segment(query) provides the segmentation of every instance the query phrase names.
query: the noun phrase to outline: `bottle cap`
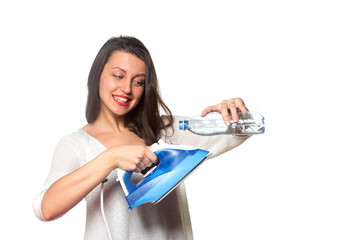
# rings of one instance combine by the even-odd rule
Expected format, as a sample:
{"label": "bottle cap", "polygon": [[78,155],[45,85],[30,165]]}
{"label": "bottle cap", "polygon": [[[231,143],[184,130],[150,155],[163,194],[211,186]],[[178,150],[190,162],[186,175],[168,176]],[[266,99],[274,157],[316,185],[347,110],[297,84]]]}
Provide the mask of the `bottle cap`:
{"label": "bottle cap", "polygon": [[188,121],[186,120],[182,120],[180,121],[179,122],[179,130],[187,130],[188,128]]}

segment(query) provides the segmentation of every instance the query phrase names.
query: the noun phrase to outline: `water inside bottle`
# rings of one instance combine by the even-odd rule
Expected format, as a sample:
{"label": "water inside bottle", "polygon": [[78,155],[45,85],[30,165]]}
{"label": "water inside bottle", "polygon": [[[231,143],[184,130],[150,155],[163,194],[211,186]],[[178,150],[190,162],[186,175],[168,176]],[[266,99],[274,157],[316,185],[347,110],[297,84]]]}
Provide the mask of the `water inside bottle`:
{"label": "water inside bottle", "polygon": [[[249,135],[260,134],[264,133],[265,129],[264,123],[264,119],[262,115],[256,112],[249,112],[245,115],[242,115],[240,111],[238,114],[239,121],[235,123],[231,118],[231,115],[229,115],[230,119],[230,125],[228,126],[225,124],[221,114],[217,113],[210,113],[204,117],[199,116],[199,115],[192,118],[187,122],[186,127],[192,132],[196,134],[203,135],[231,134],[236,135]],[[183,125],[180,120],[179,126],[180,130],[185,130],[184,123]]]}

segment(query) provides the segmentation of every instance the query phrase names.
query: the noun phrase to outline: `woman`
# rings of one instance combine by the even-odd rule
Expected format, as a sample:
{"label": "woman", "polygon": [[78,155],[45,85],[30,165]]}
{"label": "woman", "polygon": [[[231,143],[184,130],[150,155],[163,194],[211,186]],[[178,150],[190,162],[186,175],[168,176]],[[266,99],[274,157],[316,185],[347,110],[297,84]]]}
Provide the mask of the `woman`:
{"label": "woman", "polygon": [[[106,177],[108,181],[104,187],[104,208],[110,231],[113,239],[192,239],[192,232],[184,186],[180,185],[157,205],[145,204],[129,210],[121,187],[116,181],[116,174],[113,170],[117,168],[128,171],[139,172],[157,161],[157,156],[147,147],[161,139],[168,143],[184,144],[211,151],[214,156],[238,146],[248,138],[244,136],[214,136],[208,137],[198,136],[186,131],[181,132],[172,124],[178,121],[177,117],[173,116],[160,97],[155,69],[150,54],[144,45],[134,37],[119,37],[108,40],[100,50],[92,66],[88,81],[88,98],[86,111],[87,125],[80,129],[62,138],[55,149],[51,170],[41,191],[34,199],[34,211],[38,218],[44,221],[49,221],[60,217],[85,198],[87,205],[87,215],[85,235],[85,239],[107,239],[106,226],[101,216],[100,203],[100,184]],[[210,112],[216,111],[222,113],[224,121],[229,125],[229,110],[233,117],[237,121],[236,111],[240,110],[246,115],[246,108],[241,98],[234,98],[206,108],[202,113],[203,117]],[[160,109],[164,110],[166,116],[160,116]]]}

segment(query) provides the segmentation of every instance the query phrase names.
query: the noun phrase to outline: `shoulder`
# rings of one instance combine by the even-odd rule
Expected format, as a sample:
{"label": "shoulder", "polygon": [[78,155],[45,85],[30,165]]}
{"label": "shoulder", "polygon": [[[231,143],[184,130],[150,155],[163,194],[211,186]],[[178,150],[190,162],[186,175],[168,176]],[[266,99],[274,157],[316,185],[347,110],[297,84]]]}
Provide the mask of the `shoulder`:
{"label": "shoulder", "polygon": [[87,159],[96,155],[97,155],[103,151],[107,148],[103,145],[96,139],[87,133],[84,129],[81,128],[77,130],[62,137],[59,142],[57,148],[58,151],[63,152],[72,153],[75,157],[75,155],[81,158],[83,158]]}
{"label": "shoulder", "polygon": [[79,129],[75,131],[65,135],[59,140],[59,143],[78,143],[84,141],[84,130],[80,129]]}
{"label": "shoulder", "polygon": [[71,133],[67,134],[60,138],[56,147],[53,153],[52,162],[52,168],[56,174],[62,175],[70,172],[76,169],[82,165],[84,161],[86,154],[86,147],[85,147],[81,131],[78,130]]}
{"label": "shoulder", "polygon": [[57,145],[56,149],[61,151],[62,150],[66,150],[67,152],[72,151],[76,152],[84,148],[85,144],[85,134],[84,130],[80,129],[65,135],[62,137],[60,139]]}

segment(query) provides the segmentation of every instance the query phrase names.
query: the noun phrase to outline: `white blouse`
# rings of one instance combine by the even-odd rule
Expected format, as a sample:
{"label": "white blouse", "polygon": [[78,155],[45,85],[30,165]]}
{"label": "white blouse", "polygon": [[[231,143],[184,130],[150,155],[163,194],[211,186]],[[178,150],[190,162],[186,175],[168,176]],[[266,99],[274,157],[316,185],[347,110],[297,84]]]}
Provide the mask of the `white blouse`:
{"label": "white blouse", "polygon": [[[138,206],[130,211],[123,192],[120,185],[116,180],[117,176],[116,172],[112,171],[107,178],[108,182],[104,184],[104,209],[111,234],[113,239],[193,239],[190,217],[184,184],[180,184],[179,186],[156,205],[149,204],[145,204]],[[51,170],[43,186],[34,199],[33,204],[34,211],[36,215],[40,220],[45,221],[41,211],[41,203],[45,192],[54,182],[92,160],[106,149],[100,142],[88,134],[82,129],[80,129],[60,139],[53,155]],[[187,131],[178,130],[176,126],[179,120],[187,119],[184,117],[174,116],[174,131],[170,129],[162,132],[162,138],[166,143],[183,144],[206,150],[212,153],[212,158],[237,146],[244,142],[249,136],[214,135],[216,136],[200,136]],[[85,197],[87,208],[86,225],[84,239],[91,240],[107,239],[106,227],[101,214],[100,201],[100,184]]]}

